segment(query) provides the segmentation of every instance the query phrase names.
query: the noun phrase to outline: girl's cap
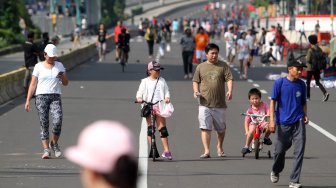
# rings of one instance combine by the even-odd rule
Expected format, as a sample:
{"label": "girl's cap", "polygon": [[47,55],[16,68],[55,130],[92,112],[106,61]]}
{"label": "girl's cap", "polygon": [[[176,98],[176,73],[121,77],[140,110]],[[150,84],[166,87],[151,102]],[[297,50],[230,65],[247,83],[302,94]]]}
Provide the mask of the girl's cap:
{"label": "girl's cap", "polygon": [[152,61],[148,63],[148,70],[163,70],[164,68],[160,66],[160,64],[159,63],[155,61]]}
{"label": "girl's cap", "polygon": [[111,172],[114,168],[118,159],[123,155],[127,155],[134,156],[134,147],[133,136],[131,132],[124,126],[118,122],[105,120],[101,120],[93,123],[82,130],[78,139],[78,145],[67,148],[65,152],[65,156],[71,161],[83,167],[102,173],[106,173]]}

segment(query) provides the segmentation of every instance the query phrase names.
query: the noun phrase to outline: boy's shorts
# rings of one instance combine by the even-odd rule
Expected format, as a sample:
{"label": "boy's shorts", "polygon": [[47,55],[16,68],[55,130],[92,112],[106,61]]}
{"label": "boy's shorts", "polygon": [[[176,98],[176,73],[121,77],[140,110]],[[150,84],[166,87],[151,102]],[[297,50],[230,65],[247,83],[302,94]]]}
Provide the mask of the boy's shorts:
{"label": "boy's shorts", "polygon": [[206,60],[207,58],[204,50],[196,50],[196,59],[199,59]]}
{"label": "boy's shorts", "polygon": [[[264,129],[268,128],[269,124],[269,122],[266,122],[264,121],[260,123],[260,127],[264,130]],[[250,122],[249,126],[257,126],[258,124],[259,123]]]}
{"label": "boy's shorts", "polygon": [[199,121],[199,125],[200,129],[208,130],[210,131],[213,129],[217,131],[218,132],[224,132],[226,129],[226,108],[210,108],[203,106],[199,106],[199,113],[198,117]]}

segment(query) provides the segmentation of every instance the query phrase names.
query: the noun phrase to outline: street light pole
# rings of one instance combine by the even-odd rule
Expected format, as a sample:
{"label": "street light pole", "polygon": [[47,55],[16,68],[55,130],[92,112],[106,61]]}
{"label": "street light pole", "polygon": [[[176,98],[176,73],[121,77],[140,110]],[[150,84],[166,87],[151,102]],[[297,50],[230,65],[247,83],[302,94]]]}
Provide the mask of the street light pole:
{"label": "street light pole", "polygon": [[331,0],[331,34],[333,38],[334,34],[334,30],[333,32],[334,28],[333,26],[334,18],[333,5],[334,5],[333,0]]}

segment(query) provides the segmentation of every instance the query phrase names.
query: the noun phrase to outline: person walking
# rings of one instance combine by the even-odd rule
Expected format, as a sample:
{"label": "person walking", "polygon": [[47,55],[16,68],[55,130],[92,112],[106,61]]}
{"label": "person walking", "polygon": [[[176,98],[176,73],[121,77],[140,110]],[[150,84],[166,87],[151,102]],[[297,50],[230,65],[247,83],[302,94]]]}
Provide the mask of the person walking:
{"label": "person walking", "polygon": [[97,47],[99,52],[98,54],[99,56],[99,62],[100,62],[105,59],[106,49],[107,48],[106,43],[107,38],[111,36],[109,35],[108,35],[106,30],[104,24],[100,24],[97,37],[96,44]]}
{"label": "person walking", "polygon": [[224,35],[224,39],[226,43],[226,57],[229,63],[232,64],[234,63],[234,61],[236,53],[235,38],[233,31],[234,29],[232,24],[231,26],[230,24],[229,29]]}
{"label": "person walking", "polygon": [[277,138],[275,146],[274,160],[270,176],[271,182],[276,183],[279,181],[279,174],[284,170],[286,152],[293,144],[294,148],[293,161],[294,159],[293,168],[290,177],[289,188],[299,188],[302,186],[299,182],[303,162],[306,139],[306,129],[305,124],[308,124],[309,120],[307,114],[306,91],[306,85],[300,78],[303,69],[306,65],[295,59],[288,62],[288,75],[289,76],[277,79],[274,83],[272,90],[270,106],[270,119],[269,130],[274,133],[277,128]]}
{"label": "person walking", "polygon": [[[28,113],[30,110],[30,100],[35,93],[36,97],[35,102],[39,117],[41,128],[41,138],[44,151],[42,157],[44,159],[48,159],[51,157],[51,153],[50,149],[54,150],[55,157],[61,157],[62,153],[59,147],[58,143],[61,133],[63,114],[62,108],[61,93],[61,85],[68,86],[68,78],[65,72],[65,69],[62,63],[55,60],[57,56],[57,48],[52,44],[48,44],[44,50],[45,54],[45,61],[37,63],[34,68],[31,81],[29,88],[27,97],[25,105],[25,109]],[[49,113],[51,114],[53,126],[52,131],[53,135],[51,140],[49,143]]]}
{"label": "person walking", "polygon": [[115,121],[105,120],[99,120],[89,125],[82,130],[79,136],[77,145],[69,147],[65,151],[65,155],[68,160],[80,166],[81,168],[81,176],[83,187],[88,188],[136,188],[139,174],[138,173],[138,165],[137,160],[135,157],[135,152],[134,137],[130,130],[120,123]]}
{"label": "person walking", "polygon": [[149,55],[149,59],[152,59],[153,57],[154,45],[154,41],[156,38],[156,34],[157,36],[155,28],[153,24],[151,24],[147,29],[145,35],[145,39],[147,42]]}
{"label": "person walking", "polygon": [[[136,94],[136,98],[137,102],[142,103],[145,99],[145,101],[154,103],[158,101],[162,101],[165,103],[170,103],[170,94],[169,89],[166,82],[164,78],[160,76],[160,71],[163,69],[158,62],[154,61],[148,62],[147,71],[147,77],[141,80],[138,90]],[[166,118],[161,116],[160,113],[159,104],[155,104],[153,108],[155,114],[155,118],[156,124],[161,135],[161,139],[164,150],[162,157],[169,160],[172,160],[172,156],[169,145],[168,140],[168,135],[169,137],[168,130],[166,124]],[[151,136],[153,131],[151,127],[151,118],[149,115],[146,119],[148,127],[148,141],[150,145],[152,141]],[[150,153],[149,157],[157,154]]]}
{"label": "person walking", "polygon": [[203,27],[199,27],[198,32],[195,37],[196,45],[196,58],[198,62],[198,63],[202,63],[206,58],[205,48],[206,46],[209,42],[209,37],[207,33],[205,31]]}
{"label": "person walking", "polygon": [[313,61],[317,61],[318,59],[316,58],[317,54],[321,54],[323,53],[321,49],[317,44],[317,36],[315,35],[309,35],[308,38],[309,43],[312,45],[310,49],[309,48],[306,56],[307,66],[307,82],[306,80],[307,88],[307,100],[310,100],[310,85],[312,78],[313,77],[314,77],[316,85],[319,87],[323,94],[323,99],[322,99],[324,102],[328,100],[329,96],[329,94],[324,87],[320,82],[320,71],[318,68],[318,67],[313,66]]}
{"label": "person walking", "polygon": [[192,74],[193,68],[192,59],[194,54],[195,48],[196,42],[195,44],[195,39],[192,35],[191,29],[189,28],[188,27],[185,31],[185,33],[182,37],[180,41],[180,43],[182,47],[182,55],[184,71],[184,79],[191,78],[192,78]]}
{"label": "person walking", "polygon": [[122,22],[123,21],[118,21],[116,27],[114,29],[114,41],[116,46],[116,50],[115,52],[116,56],[115,60],[118,61],[120,57],[120,52],[121,50],[119,49],[117,44],[118,44],[119,35],[122,33],[122,27],[123,29]]}
{"label": "person walking", "polygon": [[34,33],[30,32],[27,36],[27,40],[24,44],[23,47],[24,51],[25,69],[26,67],[24,81],[23,85],[25,90],[25,96],[27,97],[29,86],[29,84],[31,80],[32,74],[34,67],[38,61],[38,58],[39,50],[37,46],[34,42]]}
{"label": "person walking", "polygon": [[240,79],[247,79],[248,66],[248,62],[250,57],[250,54],[249,43],[246,38],[246,32],[242,32],[240,40],[239,38],[237,42],[238,60],[240,65]]}
{"label": "person walking", "polygon": [[164,27],[161,27],[161,29],[158,33],[156,39],[156,43],[160,45],[159,48],[159,53],[161,58],[163,58],[165,54],[167,42],[169,39],[168,40],[169,35],[168,37],[169,34],[166,28],[166,27],[162,26]]}
{"label": "person walking", "polygon": [[[199,158],[210,158],[210,148],[211,132],[214,128],[217,132],[217,155],[220,157],[224,157],[226,156],[223,149],[223,144],[225,135],[226,125],[226,108],[227,108],[225,96],[226,96],[228,100],[232,100],[233,82],[233,77],[229,67],[225,62],[218,60],[219,48],[215,43],[209,43],[205,48],[206,55],[207,57],[207,61],[198,65],[194,74],[193,81],[193,90],[195,98],[200,97],[200,102],[198,118],[201,131],[201,137],[204,149],[204,153]],[[225,83],[227,83],[228,90],[225,94]]]}

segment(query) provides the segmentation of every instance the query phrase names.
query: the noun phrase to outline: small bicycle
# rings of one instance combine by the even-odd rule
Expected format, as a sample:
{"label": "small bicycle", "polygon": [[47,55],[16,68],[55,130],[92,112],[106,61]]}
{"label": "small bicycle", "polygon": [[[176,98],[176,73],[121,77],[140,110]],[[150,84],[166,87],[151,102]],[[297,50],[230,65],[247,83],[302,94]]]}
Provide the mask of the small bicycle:
{"label": "small bicycle", "polygon": [[[250,114],[245,113],[241,113],[241,115],[246,116],[250,116],[252,122],[259,124],[256,127],[256,128],[255,132],[253,136],[252,145],[252,152],[254,152],[255,158],[258,159],[259,159],[259,154],[263,149],[263,139],[265,135],[265,131],[261,126],[261,122],[265,122],[263,121],[268,117],[269,117],[268,115]],[[271,153],[269,149],[267,152],[268,157],[271,158]],[[245,154],[243,154],[243,157],[245,157]]]}
{"label": "small bicycle", "polygon": [[151,135],[151,146],[149,156],[150,159],[151,157],[154,163],[157,160],[155,159],[160,157],[159,153],[157,149],[156,142],[155,132],[156,132],[155,118],[155,114],[153,110],[153,106],[159,103],[161,101],[158,101],[154,103],[145,101],[139,102],[135,101],[135,103],[143,103],[147,105],[149,105],[150,109],[151,125],[150,125],[152,130]]}

